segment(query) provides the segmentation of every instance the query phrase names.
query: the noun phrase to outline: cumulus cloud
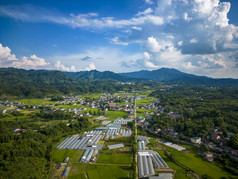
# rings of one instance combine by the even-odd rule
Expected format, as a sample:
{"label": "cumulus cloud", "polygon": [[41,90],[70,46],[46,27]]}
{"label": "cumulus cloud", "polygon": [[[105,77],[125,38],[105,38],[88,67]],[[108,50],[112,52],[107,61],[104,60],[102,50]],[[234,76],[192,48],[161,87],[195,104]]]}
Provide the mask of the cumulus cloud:
{"label": "cumulus cloud", "polygon": [[8,47],[3,47],[1,43],[0,44],[0,67],[11,67],[25,69],[29,70],[32,69],[45,69],[54,70],[69,71],[73,72],[78,71],[74,65],[72,65],[69,67],[67,67],[64,65],[59,61],[56,62],[53,66],[43,58],[41,58],[37,56],[34,54],[29,57],[24,56],[21,58],[20,59],[15,56],[15,55],[11,53],[11,49]]}
{"label": "cumulus cloud", "polygon": [[1,43],[0,46],[0,66],[3,67],[11,67],[29,69],[41,69],[47,67],[48,67],[49,63],[43,58],[37,57],[36,55],[32,55],[29,57],[24,56],[20,59],[18,59],[15,55],[11,53],[11,49],[8,47],[3,47]]}
{"label": "cumulus cloud", "polygon": [[[220,2],[220,0],[158,0],[156,4],[149,0],[145,0],[147,9],[140,11],[133,16],[127,19],[117,19],[113,17],[102,17],[98,14],[94,13],[80,14],[70,14],[67,16],[50,12],[42,13],[46,11],[34,7],[26,8],[26,6],[19,7],[13,6],[0,6],[0,16],[10,17],[19,20],[31,22],[46,22],[65,25],[76,28],[105,28],[118,29],[122,28],[123,32],[119,32],[111,38],[107,38],[113,44],[130,46],[131,43],[138,43],[141,47],[141,52],[135,55],[131,54],[121,55],[123,53],[108,51],[97,52],[97,57],[93,51],[84,54],[76,55],[77,59],[86,60],[83,64],[83,70],[88,64],[89,58],[82,59],[88,56],[94,59],[103,58],[104,63],[91,60],[90,63],[93,61],[99,69],[105,68],[110,69],[112,65],[114,70],[119,67],[111,63],[111,59],[117,59],[116,63],[121,64],[122,67],[134,69],[151,69],[161,67],[172,67],[193,72],[217,76],[220,75],[218,71],[222,74],[237,66],[237,61],[234,60],[234,56],[238,50],[238,27],[229,23],[228,15],[231,5],[229,2]],[[11,54],[4,59],[9,58],[14,62],[14,55]],[[60,63],[56,66],[60,68],[66,67]],[[9,49],[4,49],[4,51],[9,51]],[[86,68],[91,70],[91,67]]]}
{"label": "cumulus cloud", "polygon": [[96,70],[96,68],[94,64],[95,63],[91,63],[88,67],[85,68],[85,72],[86,71]]}
{"label": "cumulus cloud", "polygon": [[71,72],[75,72],[76,70],[75,66],[73,65],[70,66],[72,67],[67,67],[64,65],[59,61],[57,61],[54,65],[55,69],[62,71]]}
{"label": "cumulus cloud", "polygon": [[29,57],[25,57],[24,55],[21,60],[17,60],[11,63],[12,66],[16,68],[33,69],[41,69],[46,67],[50,64],[49,63],[45,61],[45,59],[37,57],[36,55],[32,55]]}
{"label": "cumulus cloud", "polygon": [[[139,68],[148,68],[147,62],[154,64],[154,66],[165,66],[202,74],[206,74],[212,76],[212,74],[217,75],[214,71],[218,71],[220,68],[225,70],[219,70],[225,74],[226,69],[232,68],[237,65],[232,60],[232,55],[238,51],[238,46],[237,42],[238,34],[238,27],[232,24],[229,24],[229,20],[227,16],[231,6],[230,2],[220,2],[220,0],[183,0],[179,1],[175,0],[158,0],[157,6],[152,9],[153,10],[152,15],[158,16],[163,18],[164,22],[163,26],[157,26],[153,25],[149,26],[145,25],[137,26],[142,28],[141,32],[133,31],[125,41],[134,43],[135,39],[142,44],[143,50],[147,52],[150,58],[140,58],[132,63],[127,63],[127,66],[133,66],[137,63]],[[234,76],[234,72],[230,76]]]}

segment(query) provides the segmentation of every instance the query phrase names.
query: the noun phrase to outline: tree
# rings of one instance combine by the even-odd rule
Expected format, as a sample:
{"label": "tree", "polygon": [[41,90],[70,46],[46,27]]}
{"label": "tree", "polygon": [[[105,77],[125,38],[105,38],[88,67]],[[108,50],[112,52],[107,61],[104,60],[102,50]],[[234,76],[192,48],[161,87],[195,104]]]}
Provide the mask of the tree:
{"label": "tree", "polygon": [[238,148],[238,134],[234,134],[234,136],[233,134],[229,141],[228,144],[229,142],[229,144],[232,148],[237,150]]}

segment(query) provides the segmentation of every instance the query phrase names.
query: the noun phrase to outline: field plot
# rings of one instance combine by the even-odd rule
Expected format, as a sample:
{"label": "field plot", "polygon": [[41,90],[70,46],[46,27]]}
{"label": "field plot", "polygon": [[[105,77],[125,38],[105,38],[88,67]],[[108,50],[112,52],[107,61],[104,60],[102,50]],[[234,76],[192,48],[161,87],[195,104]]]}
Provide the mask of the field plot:
{"label": "field plot", "polygon": [[211,163],[204,160],[198,155],[194,153],[188,153],[186,154],[182,152],[177,151],[177,150],[166,147],[168,151],[169,151],[174,154],[176,160],[183,165],[189,168],[201,176],[207,174],[207,176],[213,178],[230,177],[235,177],[227,172],[223,169]]}
{"label": "field plot", "polygon": [[176,173],[174,178],[177,179],[182,179],[191,178],[190,176],[189,178],[186,174],[186,170],[182,168],[176,164],[171,161],[163,152],[164,151],[159,150],[156,150],[168,165],[169,167],[177,171],[176,172]]}
{"label": "field plot", "polygon": [[41,99],[17,99],[16,101],[23,103],[26,105],[37,105],[41,104],[42,105],[46,105],[55,104],[55,102],[53,101]]}
{"label": "field plot", "polygon": [[72,170],[70,174],[69,179],[74,178],[80,177],[85,178],[85,172],[89,179],[111,179],[124,178],[128,178],[126,170],[124,169],[119,165],[102,165],[96,164],[98,165],[86,164],[73,164],[72,166]]}
{"label": "field plot", "polygon": [[82,150],[56,150],[54,153],[53,160],[59,162],[63,162],[66,157],[70,157],[70,161],[73,162],[78,162],[84,151]]}
{"label": "field plot", "polygon": [[132,155],[130,154],[124,154],[114,155],[100,154],[98,159],[97,162],[98,163],[104,163],[119,164],[131,164],[132,162]]}
{"label": "field plot", "polygon": [[150,98],[146,97],[145,98],[137,99],[136,101],[137,105],[142,104],[151,104],[154,100],[154,98]]}
{"label": "field plot", "polygon": [[105,116],[108,117],[123,117],[128,115],[128,112],[116,111],[109,111],[105,113]]}

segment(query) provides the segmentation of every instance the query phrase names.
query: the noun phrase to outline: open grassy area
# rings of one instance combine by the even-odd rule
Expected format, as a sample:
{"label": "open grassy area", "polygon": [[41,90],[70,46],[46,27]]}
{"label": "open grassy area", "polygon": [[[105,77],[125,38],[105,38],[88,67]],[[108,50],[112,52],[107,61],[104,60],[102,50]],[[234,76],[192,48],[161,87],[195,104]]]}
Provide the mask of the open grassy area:
{"label": "open grassy area", "polygon": [[3,114],[5,115],[1,118],[0,119],[0,120],[4,121],[3,120],[7,121],[16,120],[14,119],[23,120],[28,120],[31,118],[26,114],[21,115],[23,116],[15,116],[9,113],[7,114]]}
{"label": "open grassy area", "polygon": [[146,98],[138,99],[136,101],[138,107],[139,104],[143,104],[141,105],[146,104],[151,104],[154,100],[154,98],[150,97],[144,97]]}
{"label": "open grassy area", "polygon": [[236,177],[216,165],[206,161],[196,153],[186,153],[180,152],[174,149],[166,147],[167,150],[174,154],[176,160],[183,165],[189,168],[201,176],[207,174],[208,177],[213,178],[230,177],[234,177],[234,178]]}
{"label": "open grassy area", "polygon": [[89,178],[90,179],[111,179],[124,178],[128,178],[127,173],[127,172],[122,166],[118,165],[105,165],[93,164],[95,165],[89,164],[72,164],[72,169],[69,176],[69,179],[73,178],[82,177],[84,178],[85,173],[87,173],[87,175]]}
{"label": "open grassy area", "polygon": [[70,162],[78,162],[84,151],[82,150],[56,150],[54,153],[53,160],[57,162],[63,162],[66,157],[70,157]]}
{"label": "open grassy area", "polygon": [[93,99],[100,98],[98,97],[105,95],[102,93],[94,93],[90,94],[86,94],[82,95],[82,99],[88,98],[92,99],[95,98]]}
{"label": "open grassy area", "polygon": [[55,102],[53,101],[41,99],[17,99],[14,101],[17,101],[25,104],[26,105],[44,105],[55,104]]}
{"label": "open grassy area", "polygon": [[128,112],[118,111],[109,111],[105,113],[105,116],[108,117],[123,117],[128,115]]}
{"label": "open grassy area", "polygon": [[156,150],[168,165],[169,167],[175,170],[176,170],[175,179],[184,179],[189,178],[186,174],[186,170],[182,168],[176,164],[171,161],[163,152],[164,151],[158,150]]}
{"label": "open grassy area", "polygon": [[132,155],[130,154],[122,154],[114,155],[100,154],[98,159],[97,162],[98,163],[103,163],[118,164],[131,164],[132,162]]}

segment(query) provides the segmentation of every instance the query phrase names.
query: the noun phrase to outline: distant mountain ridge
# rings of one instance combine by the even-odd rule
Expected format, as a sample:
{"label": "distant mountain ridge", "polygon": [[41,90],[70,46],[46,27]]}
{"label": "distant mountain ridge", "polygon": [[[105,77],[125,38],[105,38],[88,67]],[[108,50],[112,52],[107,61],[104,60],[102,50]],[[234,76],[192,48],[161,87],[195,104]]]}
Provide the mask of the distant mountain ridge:
{"label": "distant mountain ridge", "polygon": [[22,82],[41,83],[61,83],[74,82],[78,81],[74,78],[60,71],[39,70],[28,70],[12,68],[0,68],[0,80],[2,81],[9,82],[13,83],[14,81],[17,82]]}
{"label": "distant mountain ridge", "polygon": [[183,83],[195,85],[201,85],[220,86],[238,86],[238,79],[229,79],[231,78],[224,79],[226,78],[220,79],[216,79],[204,76],[198,76],[191,74],[185,73],[175,69],[171,68],[162,68],[160,69],[151,71],[145,70],[135,72],[125,73],[120,73],[120,75],[121,75],[133,78],[143,78],[149,80],[157,81],[162,82],[168,82]]}
{"label": "distant mountain ridge", "polygon": [[9,82],[13,83],[22,81],[23,82],[56,84],[59,83],[78,83],[80,79],[93,80],[112,80],[122,82],[130,82],[153,81],[158,82],[173,83],[191,85],[219,86],[238,87],[238,79],[215,79],[204,76],[198,76],[191,74],[185,73],[175,69],[163,68],[156,70],[151,71],[145,70],[135,72],[125,73],[115,73],[110,71],[106,71],[102,72],[95,70],[89,71],[73,72],[69,72],[42,70],[27,70],[11,68],[0,68],[0,82],[8,83]]}
{"label": "distant mountain ridge", "polygon": [[95,70],[91,70],[93,71],[89,71],[73,72],[66,72],[64,73],[72,77],[77,78],[82,78],[90,80],[100,79],[103,80],[114,80],[122,82],[134,81],[133,82],[144,80],[141,78],[135,78],[122,75],[109,71],[106,71],[102,72]]}

